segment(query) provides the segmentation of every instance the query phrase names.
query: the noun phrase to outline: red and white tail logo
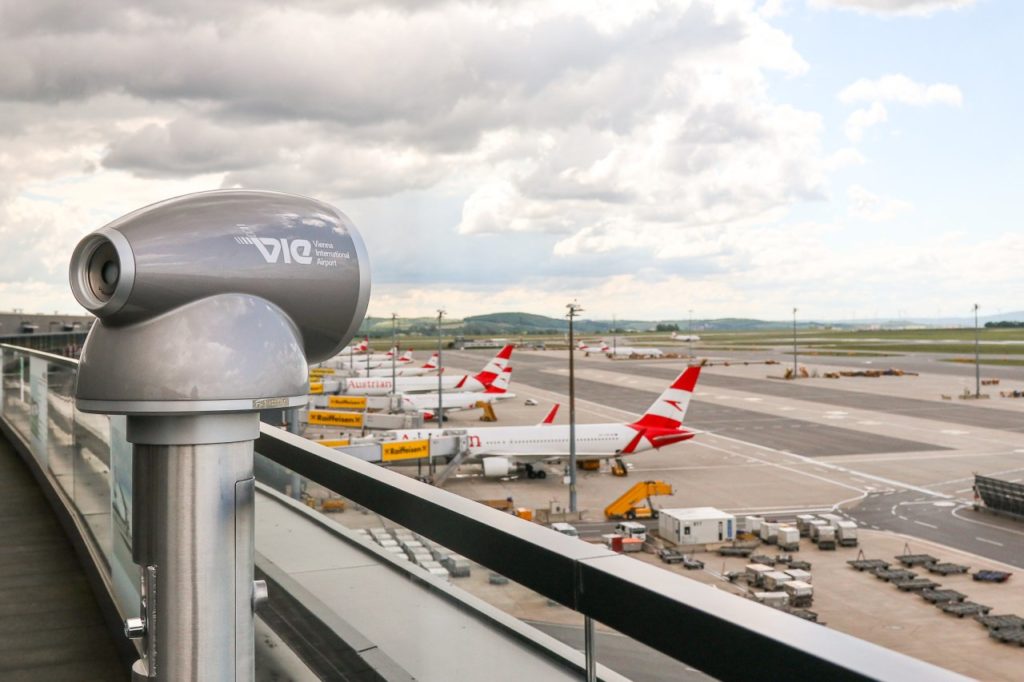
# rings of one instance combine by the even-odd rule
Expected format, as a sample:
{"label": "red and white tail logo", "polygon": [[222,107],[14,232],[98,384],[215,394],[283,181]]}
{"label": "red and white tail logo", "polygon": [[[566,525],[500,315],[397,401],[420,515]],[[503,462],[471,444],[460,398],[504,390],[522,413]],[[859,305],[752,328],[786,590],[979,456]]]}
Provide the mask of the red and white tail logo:
{"label": "red and white tail logo", "polygon": [[492,360],[487,363],[481,372],[472,377],[486,387],[491,385],[508,365],[513,351],[514,345],[508,344],[500,350]]}
{"label": "red and white tail logo", "polygon": [[412,361],[413,353],[413,349],[408,349],[405,353],[401,355],[398,359],[399,362],[407,363]]}
{"label": "red and white tail logo", "polygon": [[486,393],[499,394],[507,392],[511,379],[512,367],[508,366],[501,373],[485,390]]}
{"label": "red and white tail logo", "polygon": [[356,351],[361,352],[365,352],[368,348],[369,344],[368,341],[368,337],[364,337],[364,338],[355,348]]}
{"label": "red and white tail logo", "polygon": [[437,352],[434,352],[431,356],[429,360],[422,365],[422,369],[438,369],[438,364],[439,356]]}
{"label": "red and white tail logo", "polygon": [[648,409],[641,418],[631,426],[646,428],[678,429],[682,424],[700,373],[700,367],[687,367]]}
{"label": "red and white tail logo", "polygon": [[556,403],[545,417],[538,425],[549,425],[553,423],[559,409],[560,405]]}

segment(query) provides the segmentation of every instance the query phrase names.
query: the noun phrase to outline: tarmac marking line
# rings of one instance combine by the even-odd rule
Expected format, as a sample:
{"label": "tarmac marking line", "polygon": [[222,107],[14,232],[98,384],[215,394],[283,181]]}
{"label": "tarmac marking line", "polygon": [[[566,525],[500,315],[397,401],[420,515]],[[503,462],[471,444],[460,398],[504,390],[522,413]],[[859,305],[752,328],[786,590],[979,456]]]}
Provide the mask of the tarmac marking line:
{"label": "tarmac marking line", "polygon": [[907,521],[910,520],[906,517],[901,515],[897,517],[903,521]]}
{"label": "tarmac marking line", "polygon": [[964,517],[957,513],[961,509],[965,509],[968,505],[956,508],[952,511],[952,515],[961,520],[968,522],[995,529],[1001,531],[1011,533],[1018,535],[1024,536],[1024,532],[972,519]]}
{"label": "tarmac marking line", "polygon": [[934,529],[938,529],[937,525],[932,524],[917,520],[914,520],[914,523],[927,527]]}
{"label": "tarmac marking line", "polygon": [[998,546],[1003,548],[1004,544],[999,542],[989,539],[977,536],[974,538],[979,541]]}
{"label": "tarmac marking line", "polygon": [[[783,465],[758,458],[754,456],[743,454],[742,457],[755,461],[771,465],[780,469],[819,480],[834,485],[856,491],[859,493],[866,493],[862,489],[821,476]],[[716,447],[704,442],[704,447],[724,452],[730,452],[722,448]],[[730,440],[734,439],[718,436]]]}

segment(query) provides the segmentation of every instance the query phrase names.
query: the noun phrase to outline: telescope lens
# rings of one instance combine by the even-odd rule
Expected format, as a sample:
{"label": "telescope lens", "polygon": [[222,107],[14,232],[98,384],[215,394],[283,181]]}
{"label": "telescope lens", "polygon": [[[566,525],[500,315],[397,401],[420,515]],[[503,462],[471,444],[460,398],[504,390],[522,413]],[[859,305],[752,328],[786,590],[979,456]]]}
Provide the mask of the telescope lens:
{"label": "telescope lens", "polygon": [[114,261],[107,261],[102,268],[102,278],[104,283],[111,286],[116,285],[119,275],[119,264]]}
{"label": "telescope lens", "polygon": [[115,247],[108,241],[104,240],[94,251],[89,261],[88,270],[88,283],[93,294],[102,301],[109,300],[116,288],[120,277],[120,263]]}

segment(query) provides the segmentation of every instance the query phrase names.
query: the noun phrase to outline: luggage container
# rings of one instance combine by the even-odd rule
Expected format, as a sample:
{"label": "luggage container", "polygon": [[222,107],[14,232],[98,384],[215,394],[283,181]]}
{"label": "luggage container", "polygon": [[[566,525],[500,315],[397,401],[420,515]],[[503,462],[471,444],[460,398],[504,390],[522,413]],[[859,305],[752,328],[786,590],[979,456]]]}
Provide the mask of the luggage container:
{"label": "luggage container", "polygon": [[824,527],[830,527],[826,520],[815,518],[809,522],[809,535],[811,542],[817,544],[820,529]]}
{"label": "luggage container", "polygon": [[788,605],[788,595],[784,592],[755,592],[753,596],[756,601],[771,607],[782,608]]}
{"label": "luggage container", "polygon": [[801,608],[811,606],[813,602],[813,586],[807,582],[796,580],[783,583],[783,591],[789,596],[789,604],[794,607]]}
{"label": "luggage container", "polygon": [[451,577],[449,572],[444,568],[439,565],[435,567],[425,569],[432,575],[445,580],[448,581]]}
{"label": "luggage container", "polygon": [[835,523],[836,534],[836,538],[839,544],[845,547],[850,547],[857,546],[858,542],[857,523],[847,520],[843,520]]}
{"label": "luggage container", "polygon": [[829,526],[817,526],[818,540],[817,544],[819,549],[824,550],[836,550],[836,528]]}
{"label": "luggage container", "polygon": [[761,527],[764,522],[763,517],[757,516],[747,516],[743,518],[744,525],[743,532],[759,535]]}
{"label": "luggage container", "polygon": [[765,574],[774,571],[772,567],[762,564],[755,563],[746,565],[745,570],[746,579],[748,584],[759,587],[763,586],[764,582],[763,578]]}
{"label": "luggage container", "polygon": [[845,517],[837,514],[828,513],[826,514],[819,514],[818,517],[819,518],[826,521],[830,526],[835,527],[839,524],[838,523],[845,520]]}
{"label": "luggage container", "polygon": [[800,569],[794,569],[790,568],[790,569],[783,571],[795,581],[804,582],[809,584],[812,583],[812,576],[810,572]]}
{"label": "luggage container", "polygon": [[799,545],[800,531],[795,526],[779,526],[777,533],[777,543],[780,548],[785,551],[791,552],[799,550]]}
{"label": "luggage container", "polygon": [[765,588],[769,591],[777,591],[782,589],[783,584],[792,580],[792,577],[781,571],[771,571],[763,574],[763,583]]}
{"label": "luggage container", "polygon": [[796,516],[796,525],[799,531],[801,537],[808,537],[809,535],[811,522],[816,518],[813,514],[800,514]]}
{"label": "luggage container", "polygon": [[447,563],[443,565],[453,577],[468,577],[470,574],[470,564],[469,560],[462,556],[453,554],[448,557]]}
{"label": "luggage container", "polygon": [[765,522],[761,524],[760,533],[760,537],[762,541],[768,544],[776,544],[778,537],[778,529],[781,524],[769,522]]}

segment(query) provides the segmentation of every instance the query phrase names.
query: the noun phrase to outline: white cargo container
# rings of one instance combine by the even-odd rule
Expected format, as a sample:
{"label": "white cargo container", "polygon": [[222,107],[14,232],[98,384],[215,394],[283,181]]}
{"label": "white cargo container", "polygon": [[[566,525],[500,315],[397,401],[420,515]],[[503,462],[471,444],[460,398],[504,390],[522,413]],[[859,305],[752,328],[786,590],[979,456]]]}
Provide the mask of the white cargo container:
{"label": "white cargo container", "polygon": [[744,521],[743,532],[759,535],[761,527],[764,521],[763,517],[757,516],[745,516]]}
{"label": "white cargo container", "polygon": [[818,517],[826,521],[833,527],[837,527],[838,523],[845,520],[844,516],[828,513],[830,514],[820,514]]}
{"label": "white cargo container", "polygon": [[735,516],[709,506],[700,508],[672,509],[662,509],[659,514],[659,534],[665,540],[682,545],[699,545],[733,541],[735,537]]}
{"label": "white cargo container", "polygon": [[800,569],[789,569],[784,571],[788,575],[795,581],[804,582],[808,584],[812,582],[812,576],[810,572]]}
{"label": "white cargo container", "polygon": [[830,526],[824,526],[824,525],[817,528],[817,544],[820,549],[834,550],[836,547],[836,529]]}
{"label": "white cargo container", "polygon": [[781,571],[776,571],[774,570],[763,574],[763,580],[765,588],[770,591],[776,591],[782,589],[783,584],[792,580],[792,577]]}
{"label": "white cargo container", "polygon": [[830,527],[826,520],[816,518],[810,521],[809,530],[809,537],[813,543],[817,543],[819,535],[820,529]]}
{"label": "white cargo container", "polygon": [[808,537],[811,523],[816,517],[812,514],[798,514],[796,517],[796,525],[800,533],[801,537]]}
{"label": "white cargo container", "polygon": [[785,607],[787,605],[789,600],[788,595],[784,592],[755,592],[754,595],[755,600],[768,606],[779,608]]}
{"label": "white cargo container", "polygon": [[765,522],[761,524],[760,537],[762,541],[768,544],[775,544],[778,539],[778,528],[782,524],[770,522]]}
{"label": "white cargo container", "polygon": [[838,522],[836,526],[837,538],[840,545],[845,546],[857,546],[858,542],[857,526],[855,522],[847,520],[843,520]]}
{"label": "white cargo container", "polygon": [[786,551],[795,551],[799,550],[799,543],[800,533],[797,527],[791,526],[779,526],[777,533],[777,543],[780,548]]}
{"label": "white cargo container", "polygon": [[637,538],[644,542],[647,538],[647,528],[641,523],[634,521],[620,521],[615,527],[615,532],[625,538]]}
{"label": "white cargo container", "polygon": [[763,586],[764,582],[764,575],[774,570],[772,567],[757,563],[746,565],[745,570],[746,578],[748,585],[759,586]]}
{"label": "white cargo container", "polygon": [[782,586],[789,599],[789,604],[795,607],[804,607],[811,606],[813,601],[813,594],[814,590],[811,584],[801,581],[793,581],[787,582]]}

